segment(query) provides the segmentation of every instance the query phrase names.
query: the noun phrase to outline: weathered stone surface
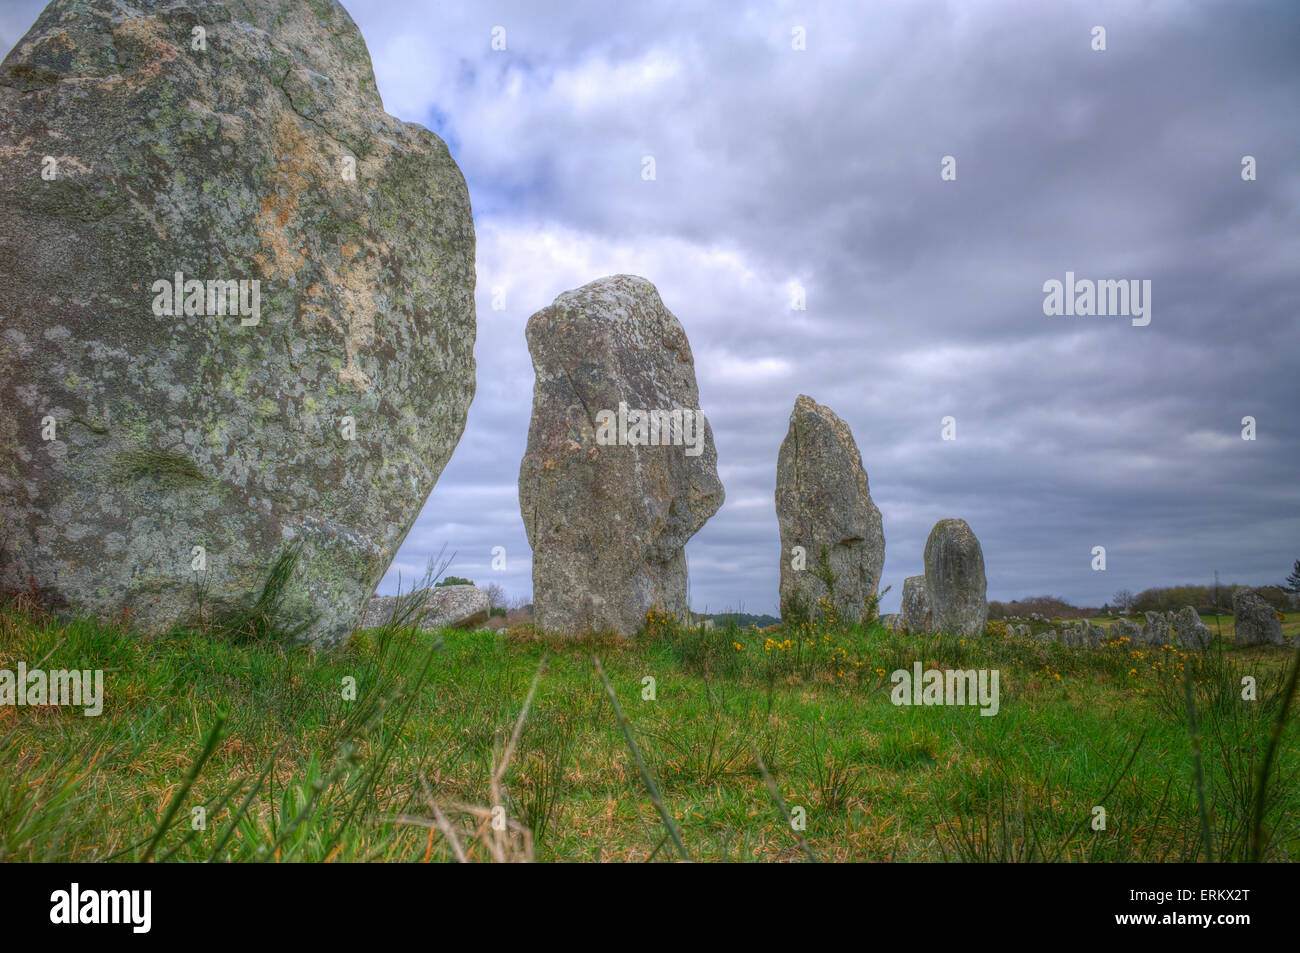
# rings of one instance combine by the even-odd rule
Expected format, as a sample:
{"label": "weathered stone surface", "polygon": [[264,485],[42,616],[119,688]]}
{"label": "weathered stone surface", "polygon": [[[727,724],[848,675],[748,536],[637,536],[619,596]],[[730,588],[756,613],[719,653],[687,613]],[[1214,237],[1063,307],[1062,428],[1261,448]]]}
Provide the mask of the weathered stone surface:
{"label": "weathered stone surface", "polygon": [[[466,183],[437,135],[384,114],[362,35],[336,0],[191,0],[54,0],[0,67],[0,582],[23,586],[31,575],[56,605],[108,618],[127,608],[138,627],[155,633],[193,612],[196,586],[205,586],[208,609],[234,608],[259,591],[276,556],[289,542],[302,542],[302,562],[286,601],[290,612],[319,615],[307,637],[324,646],[348,635],[462,434],[474,386],[474,237]],[[246,282],[241,314],[220,313],[217,282]],[[179,315],[166,285],[179,271],[190,287]],[[195,546],[205,547],[206,572],[191,569]],[[196,26],[204,27],[206,50],[193,49]],[[54,420],[54,439],[42,439],[45,418]],[[355,440],[344,439],[348,416],[355,421]]]}
{"label": "weathered stone surface", "polygon": [[[491,607],[487,593],[472,585],[433,586],[426,591],[425,601],[417,614],[419,627],[428,630],[451,628],[472,628],[489,622]],[[384,625],[392,619],[399,597],[375,595],[371,598],[363,614],[361,628],[369,628]]]}
{"label": "weathered stone surface", "polygon": [[[634,634],[652,608],[686,619],[688,608],[685,544],[724,501],[711,430],[700,410],[692,353],[683,327],[646,279],[622,275],[604,278],[564,294],[529,319],[526,332],[536,376],[527,448],[520,468],[519,491],[523,520],[533,551],[534,619],[542,630],[577,634],[591,630]],[[659,445],[637,445],[641,427],[634,427],[633,412],[674,412],[693,428],[661,426]],[[617,425],[611,444],[609,419],[626,410],[628,442]]]}
{"label": "weathered stone surface", "polygon": [[[775,501],[780,534],[780,598],[783,616],[791,606],[801,605],[815,617],[822,599],[834,605],[836,617],[844,621],[860,621],[877,592],[884,559],[884,538],[881,514],[870,497],[867,474],[850,429],[834,412],[805,395],[797,396],[778,456]],[[834,577],[834,593],[826,587],[827,566]],[[797,560],[806,563],[805,568],[796,568]]]}
{"label": "weathered stone surface", "polygon": [[1242,589],[1236,591],[1233,596],[1235,643],[1240,646],[1263,644],[1280,644],[1284,641],[1280,622],[1273,607],[1252,589]]}
{"label": "weathered stone surface", "polygon": [[879,620],[881,625],[887,628],[894,629],[901,627],[902,623],[902,618],[901,613],[888,613],[880,615]]}
{"label": "weathered stone surface", "polygon": [[1139,641],[1144,644],[1158,646],[1172,644],[1172,637],[1168,619],[1158,612],[1150,611],[1144,613],[1146,622],[1142,627]]}
{"label": "weathered stone surface", "polygon": [[904,578],[901,601],[901,618],[903,627],[909,632],[916,633],[930,632],[930,614],[926,595],[924,574]]}
{"label": "weathered stone surface", "polygon": [[1212,632],[1204,623],[1196,611],[1192,606],[1185,606],[1176,613],[1170,613],[1171,624],[1176,642],[1182,647],[1197,650],[1203,650],[1208,646],[1212,637]]}
{"label": "weathered stone surface", "polygon": [[983,634],[987,618],[986,581],[982,551],[977,539],[965,521],[960,519],[944,519],[937,523],[928,537],[924,554],[926,597],[933,631],[955,635],[974,636]]}

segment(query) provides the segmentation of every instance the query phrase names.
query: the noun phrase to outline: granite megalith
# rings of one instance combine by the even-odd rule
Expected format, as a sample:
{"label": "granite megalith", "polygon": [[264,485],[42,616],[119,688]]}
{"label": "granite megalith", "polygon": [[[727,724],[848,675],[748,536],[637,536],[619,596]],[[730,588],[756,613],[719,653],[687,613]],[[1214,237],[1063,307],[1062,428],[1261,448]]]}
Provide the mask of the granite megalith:
{"label": "granite megalith", "polygon": [[693,358],[683,326],[665,306],[653,285],[643,278],[621,275],[601,279],[562,294],[528,320],[526,333],[536,377],[527,446],[520,468],[519,493],[523,521],[533,552],[534,619],[539,629],[562,633],[611,632],[629,635],[645,624],[648,610],[669,613],[685,624],[689,612],[685,544],[721,506],[724,496],[711,429],[700,407]]}
{"label": "granite megalith", "polygon": [[1192,606],[1185,606],[1176,613],[1170,613],[1169,618],[1176,642],[1182,647],[1200,651],[1208,647],[1212,637],[1212,633]]}
{"label": "granite megalith", "polygon": [[790,416],[788,430],[778,454],[775,501],[780,537],[780,603],[783,617],[793,614],[821,618],[828,609],[836,619],[847,622],[860,622],[875,606],[884,559],[884,539],[881,513],[870,497],[867,474],[849,426],[832,411],[804,395],[798,395]]}
{"label": "granite megalith", "polygon": [[1265,644],[1282,644],[1284,640],[1280,622],[1273,607],[1253,589],[1240,589],[1233,593],[1234,634],[1235,644],[1242,646]]}
{"label": "granite megalith", "polygon": [[424,630],[435,630],[447,628],[468,629],[487,623],[491,614],[490,600],[486,592],[471,584],[436,585],[423,591],[417,591],[397,596],[372,596],[363,614],[361,627],[370,628],[384,625],[391,621],[400,607],[410,607],[402,614],[410,616],[410,623]]}
{"label": "granite megalith", "polygon": [[932,631],[969,637],[984,634],[987,619],[986,582],[984,562],[980,545],[967,523],[960,519],[943,519],[934,526],[927,540],[924,553],[925,579],[925,593]]}
{"label": "granite megalith", "polygon": [[930,632],[930,614],[926,597],[924,574],[904,578],[901,600],[901,618],[903,627],[906,631],[916,634]]}
{"label": "granite megalith", "polygon": [[1125,618],[1118,618],[1109,628],[1109,636],[1111,641],[1127,640],[1131,644],[1139,644],[1142,640],[1142,628],[1133,621]]}
{"label": "granite megalith", "polygon": [[1145,615],[1146,622],[1141,629],[1140,643],[1150,645],[1160,646],[1172,644],[1172,635],[1168,618],[1159,612],[1147,611]]}
{"label": "granite megalith", "polygon": [[55,607],[108,619],[126,615],[145,633],[186,621],[200,591],[207,610],[238,610],[261,591],[271,567],[290,546],[302,554],[283,607],[312,621],[303,638],[324,647],[348,636],[459,441],[474,388],[474,232],[466,183],[440,138],[385,114],[362,34],[336,0],[133,1],[54,0],[0,66],[0,475],[0,586],[36,585]]}

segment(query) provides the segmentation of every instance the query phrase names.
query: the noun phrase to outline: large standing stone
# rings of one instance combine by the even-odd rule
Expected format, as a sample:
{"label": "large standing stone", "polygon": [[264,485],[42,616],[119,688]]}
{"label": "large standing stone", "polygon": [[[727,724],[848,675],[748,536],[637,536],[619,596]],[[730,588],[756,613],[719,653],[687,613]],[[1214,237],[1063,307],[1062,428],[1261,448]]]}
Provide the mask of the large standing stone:
{"label": "large standing stone", "polygon": [[924,574],[904,578],[901,600],[901,614],[903,626],[909,633],[925,633],[930,631],[930,615],[926,595]]}
{"label": "large standing stone", "polygon": [[631,634],[644,624],[647,611],[653,608],[685,621],[689,610],[684,545],[720,506],[724,497],[711,430],[700,409],[693,359],[684,329],[646,279],[623,275],[604,278],[564,294],[529,319],[526,332],[536,376],[532,417],[519,479],[520,509],[533,553],[534,614],[542,630],[570,633],[601,631]]}
{"label": "large standing stone", "polygon": [[1280,622],[1273,607],[1252,589],[1239,589],[1233,595],[1235,645],[1244,646],[1262,644],[1280,644],[1284,641]]}
{"label": "large standing stone", "polygon": [[55,604],[107,618],[126,610],[141,629],[155,633],[191,613],[200,588],[210,609],[235,608],[260,589],[275,558],[290,542],[302,542],[302,563],[285,602],[291,614],[317,614],[309,640],[328,645],[348,635],[459,440],[474,389],[474,236],[466,183],[437,135],[384,114],[363,37],[336,0],[194,0],[54,0],[0,67],[0,534],[0,583],[23,586],[31,575]]}
{"label": "large standing stone", "polygon": [[1204,623],[1195,609],[1191,606],[1185,606],[1175,614],[1171,613],[1171,624],[1177,643],[1183,647],[1201,651],[1209,646],[1212,635],[1211,631]]}
{"label": "large standing stone", "polygon": [[[778,458],[775,498],[781,545],[780,566],[780,598],[783,615],[798,604],[815,617],[820,616],[819,606],[825,599],[841,621],[859,622],[877,594],[884,558],[884,539],[881,515],[870,496],[867,475],[850,429],[834,412],[804,395],[797,396]],[[826,585],[833,581],[833,592]]]}
{"label": "large standing stone", "polygon": [[489,622],[491,607],[489,597],[484,591],[473,585],[448,585],[396,596],[372,596],[363,614],[361,627],[370,628],[383,625],[391,621],[401,599],[407,607],[413,604],[410,600],[421,600],[421,605],[410,621],[423,629],[434,630],[449,628],[470,628]]}
{"label": "large standing stone", "polygon": [[965,521],[960,519],[943,519],[936,524],[928,537],[924,552],[925,590],[933,631],[970,637],[984,634],[987,614],[985,567],[979,542]]}

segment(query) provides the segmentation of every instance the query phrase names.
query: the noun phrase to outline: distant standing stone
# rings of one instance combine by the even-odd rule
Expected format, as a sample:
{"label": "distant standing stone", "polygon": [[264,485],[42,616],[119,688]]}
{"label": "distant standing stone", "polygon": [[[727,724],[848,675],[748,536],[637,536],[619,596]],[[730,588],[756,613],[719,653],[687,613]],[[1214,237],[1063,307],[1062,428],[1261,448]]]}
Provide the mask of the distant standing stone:
{"label": "distant standing stone", "polygon": [[1142,628],[1140,641],[1145,644],[1158,646],[1172,644],[1169,622],[1163,615],[1157,612],[1149,611],[1145,613],[1146,623]]}
{"label": "distant standing stone", "polygon": [[1133,644],[1139,644],[1142,640],[1142,628],[1130,620],[1122,618],[1111,624],[1109,634],[1112,641],[1126,639]]}
{"label": "distant standing stone", "polygon": [[1104,631],[1085,620],[1079,620],[1067,629],[1063,629],[1063,641],[1067,646],[1078,647],[1095,647],[1101,644]]}
{"label": "distant standing stone", "polygon": [[[418,616],[410,621],[429,631],[448,628],[472,628],[488,622],[490,618],[490,602],[486,592],[473,585],[436,586],[424,591],[427,595]],[[414,593],[409,596],[372,596],[363,614],[361,628],[370,628],[384,625],[392,619],[399,598],[408,599],[415,597]]]}
{"label": "distant standing stone", "polygon": [[984,562],[979,542],[967,523],[960,519],[945,519],[938,522],[932,530],[926,544],[924,557],[926,598],[931,617],[930,622],[933,631],[970,637],[984,634],[987,617],[986,581]]}
{"label": "distant standing stone", "polygon": [[[802,394],[796,399],[778,458],[775,499],[781,544],[780,571],[780,597],[783,615],[793,603],[801,603],[816,618],[820,600],[831,599],[840,621],[859,622],[878,591],[885,546],[881,514],[870,497],[867,474],[850,429],[833,411]],[[834,578],[834,593],[826,587],[826,568]]]}
{"label": "distant standing stone", "polygon": [[1185,606],[1175,614],[1172,614],[1172,627],[1178,644],[1185,648],[1197,650],[1203,650],[1208,646],[1212,637],[1212,632],[1205,624],[1192,606]]}
{"label": "distant standing stone", "polygon": [[924,574],[905,578],[903,585],[901,609],[901,621],[904,629],[912,634],[930,632],[930,615],[926,597]]}
{"label": "distant standing stone", "polygon": [[1246,646],[1262,644],[1282,644],[1284,640],[1280,622],[1273,607],[1252,589],[1243,589],[1234,593],[1233,598],[1235,645]]}

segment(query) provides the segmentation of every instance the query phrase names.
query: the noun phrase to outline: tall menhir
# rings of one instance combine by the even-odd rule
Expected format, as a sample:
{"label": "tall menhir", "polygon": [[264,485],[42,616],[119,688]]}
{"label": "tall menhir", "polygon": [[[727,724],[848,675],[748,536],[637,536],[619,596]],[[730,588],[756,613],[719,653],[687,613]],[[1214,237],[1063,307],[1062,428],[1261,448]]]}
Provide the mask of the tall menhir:
{"label": "tall menhir", "polygon": [[301,548],[301,566],[286,596],[286,613],[315,620],[305,637],[324,646],[347,636],[459,440],[474,389],[474,235],[466,184],[440,138],[385,114],[363,38],[336,0],[231,0],[219,2],[55,0],[0,66],[0,389],[0,585],[37,586],[57,606],[106,618],[127,615],[147,633],[186,621],[200,595],[210,612],[236,611],[260,590],[279,553]]}
{"label": "tall menhir", "polygon": [[683,326],[664,305],[654,286],[643,278],[621,275],[601,279],[564,294],[530,318],[526,332],[536,376],[527,448],[520,467],[519,494],[523,519],[533,553],[534,619],[543,630],[562,633],[613,632],[626,635],[636,632],[652,609],[684,619],[689,610],[685,544],[721,506],[724,496],[711,429],[701,410],[692,354]]}
{"label": "tall menhir", "polygon": [[788,621],[806,616],[821,617],[827,610],[845,622],[859,622],[875,608],[884,560],[885,543],[881,513],[870,496],[867,473],[849,426],[830,409],[801,394],[793,406],[788,431],[778,454],[775,500],[781,543],[780,568],[780,601],[782,616]]}

